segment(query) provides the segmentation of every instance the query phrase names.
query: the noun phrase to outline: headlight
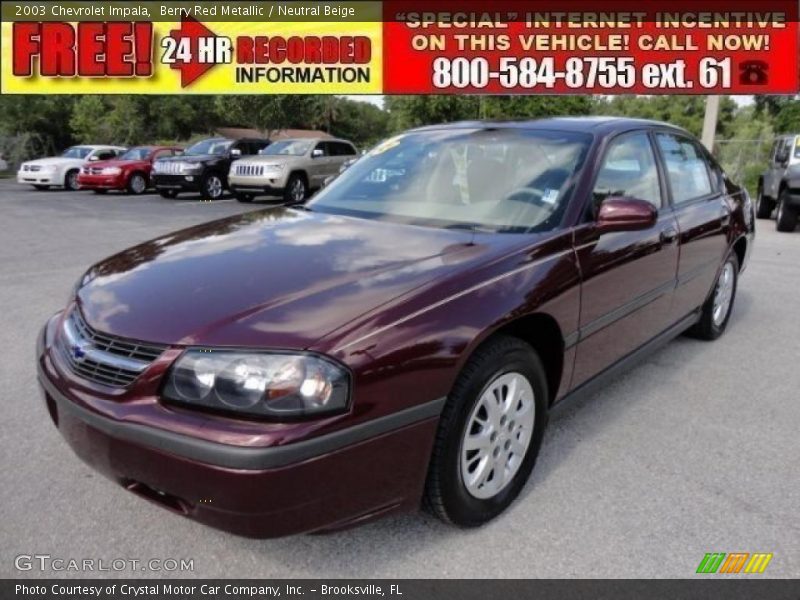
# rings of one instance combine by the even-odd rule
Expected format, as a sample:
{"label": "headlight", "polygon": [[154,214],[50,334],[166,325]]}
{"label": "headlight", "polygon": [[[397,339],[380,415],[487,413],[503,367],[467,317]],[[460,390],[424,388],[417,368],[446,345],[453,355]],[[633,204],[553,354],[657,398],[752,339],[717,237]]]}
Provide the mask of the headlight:
{"label": "headlight", "polygon": [[121,169],[118,167],[107,167],[102,169],[101,173],[104,175],[118,175],[121,173]]}
{"label": "headlight", "polygon": [[195,163],[180,162],[178,166],[179,171],[181,174],[194,173],[199,171],[202,169],[202,165]]}
{"label": "headlight", "polygon": [[176,362],[171,369],[162,392],[164,399],[176,403],[258,417],[293,417],[324,414],[341,411],[347,408],[350,390],[350,375],[345,369],[329,360],[313,355],[301,354],[189,349]]}
{"label": "headlight", "polygon": [[283,171],[286,165],[284,164],[267,164],[263,166],[266,172],[267,171],[279,172]]}

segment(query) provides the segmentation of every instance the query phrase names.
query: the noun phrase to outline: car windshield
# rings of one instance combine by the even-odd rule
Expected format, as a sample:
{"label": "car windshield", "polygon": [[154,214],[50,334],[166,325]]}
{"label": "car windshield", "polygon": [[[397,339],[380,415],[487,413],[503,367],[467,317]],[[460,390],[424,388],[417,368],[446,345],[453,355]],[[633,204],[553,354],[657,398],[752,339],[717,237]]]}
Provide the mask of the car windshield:
{"label": "car windshield", "polygon": [[69,148],[63,152],[62,157],[82,159],[87,157],[92,151],[92,148],[88,147],[75,146]]}
{"label": "car windshield", "polygon": [[136,147],[129,150],[123,154],[120,158],[122,160],[145,160],[149,157],[153,150],[149,147]]}
{"label": "car windshield", "polygon": [[446,228],[461,228],[509,233],[552,230],[559,225],[573,186],[574,176],[582,165],[591,140],[589,134],[504,128],[434,130],[404,134],[381,143],[337,178],[308,205],[312,211]]}
{"label": "car windshield", "polygon": [[306,154],[312,143],[305,141],[294,141],[288,140],[273,143],[259,152],[263,155],[279,155],[302,156]]}
{"label": "car windshield", "polygon": [[233,142],[230,140],[212,139],[198,142],[187,149],[184,154],[188,156],[213,155],[225,155]]}

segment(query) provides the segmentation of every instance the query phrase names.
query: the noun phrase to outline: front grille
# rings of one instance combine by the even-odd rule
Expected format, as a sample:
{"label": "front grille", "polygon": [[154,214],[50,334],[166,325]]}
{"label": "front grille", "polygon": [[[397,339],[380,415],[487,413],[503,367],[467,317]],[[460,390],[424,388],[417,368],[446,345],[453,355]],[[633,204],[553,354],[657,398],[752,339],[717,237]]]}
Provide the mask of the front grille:
{"label": "front grille", "polygon": [[102,333],[95,330],[86,323],[76,308],[65,320],[61,334],[59,346],[63,358],[73,373],[87,380],[113,387],[124,387],[129,385],[156,359],[163,353],[166,347],[124,339]]}
{"label": "front grille", "polygon": [[259,165],[237,164],[236,167],[236,175],[245,176],[263,176],[264,170],[264,165]]}
{"label": "front grille", "polygon": [[84,167],[83,169],[83,173],[86,174],[94,175],[98,175],[102,174],[102,168],[90,167]]}
{"label": "front grille", "polygon": [[181,164],[177,162],[165,161],[161,162],[157,162],[154,167],[155,172],[161,174],[181,174]]}

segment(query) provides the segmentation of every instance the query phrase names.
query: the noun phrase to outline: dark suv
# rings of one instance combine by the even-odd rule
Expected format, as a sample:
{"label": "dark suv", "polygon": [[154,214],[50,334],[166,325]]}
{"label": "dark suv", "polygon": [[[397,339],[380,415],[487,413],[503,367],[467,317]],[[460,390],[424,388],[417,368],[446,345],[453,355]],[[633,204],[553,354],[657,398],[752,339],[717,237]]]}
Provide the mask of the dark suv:
{"label": "dark suv", "polygon": [[195,143],[180,156],[157,160],[154,164],[152,178],[154,186],[163,198],[175,198],[180,192],[189,192],[200,193],[203,199],[212,200],[220,198],[228,187],[227,176],[232,162],[242,156],[255,155],[270,144],[269,139],[244,139],[234,140],[223,138],[210,138]]}

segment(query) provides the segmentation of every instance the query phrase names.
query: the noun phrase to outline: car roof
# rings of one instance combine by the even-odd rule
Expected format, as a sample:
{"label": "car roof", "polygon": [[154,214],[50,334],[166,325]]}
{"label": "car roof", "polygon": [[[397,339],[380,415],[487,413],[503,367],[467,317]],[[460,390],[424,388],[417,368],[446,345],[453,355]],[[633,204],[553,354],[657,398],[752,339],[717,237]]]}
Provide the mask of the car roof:
{"label": "car roof", "polygon": [[328,142],[341,142],[353,145],[349,140],[331,137],[302,137],[298,138],[289,138],[274,140],[273,143],[282,142],[307,142],[311,143]]}
{"label": "car roof", "polygon": [[685,133],[684,129],[668,123],[654,120],[624,117],[602,116],[580,116],[578,117],[556,117],[528,120],[483,120],[463,121],[445,124],[433,125],[413,129],[414,132],[431,130],[454,129],[472,129],[501,128],[543,130],[585,132],[605,135],[633,129],[650,128],[668,128]]}

